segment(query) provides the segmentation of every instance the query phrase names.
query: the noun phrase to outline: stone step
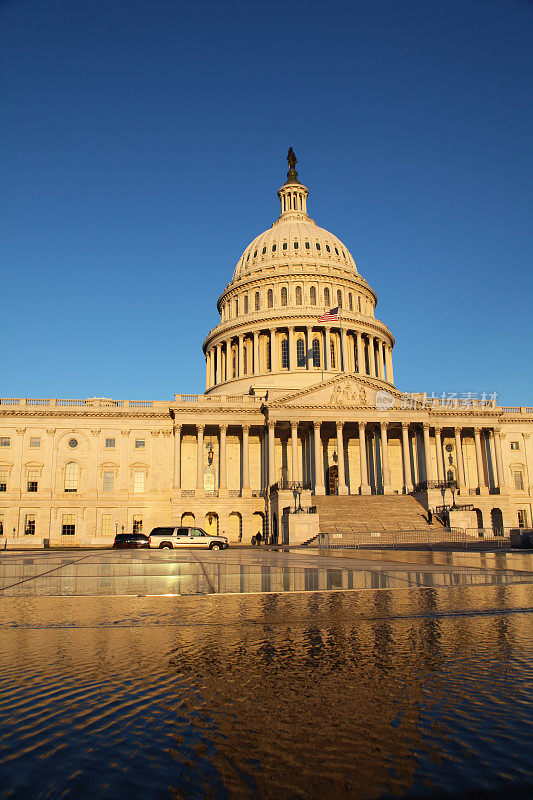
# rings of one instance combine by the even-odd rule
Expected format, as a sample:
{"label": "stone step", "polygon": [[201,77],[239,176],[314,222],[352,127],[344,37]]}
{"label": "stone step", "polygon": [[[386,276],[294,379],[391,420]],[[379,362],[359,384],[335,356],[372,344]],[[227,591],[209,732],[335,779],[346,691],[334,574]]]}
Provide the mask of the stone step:
{"label": "stone step", "polygon": [[434,530],[433,525],[429,525],[426,518],[426,511],[415,498],[409,495],[372,495],[368,496],[313,496],[313,502],[316,506],[319,515],[321,532],[339,531],[344,529],[352,531],[359,530]]}

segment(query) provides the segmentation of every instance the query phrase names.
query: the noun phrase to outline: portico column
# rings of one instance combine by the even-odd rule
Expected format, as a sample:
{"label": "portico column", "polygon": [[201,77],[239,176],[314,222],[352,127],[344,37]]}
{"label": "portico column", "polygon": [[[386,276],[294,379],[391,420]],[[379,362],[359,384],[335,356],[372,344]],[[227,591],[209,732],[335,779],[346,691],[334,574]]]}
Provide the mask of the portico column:
{"label": "portico column", "polygon": [[219,496],[224,496],[227,492],[227,466],[226,451],[227,429],[226,423],[219,426],[219,451],[220,455],[219,474]]}
{"label": "portico column", "polygon": [[206,389],[210,389],[210,351],[208,350],[205,355],[206,371],[206,376],[205,381],[206,385]]}
{"label": "portico column", "polygon": [[376,377],[375,368],[375,356],[374,337],[369,334],[368,339],[369,364],[370,376],[372,377]]}
{"label": "portico column", "polygon": [[381,379],[385,379],[385,346],[383,340],[379,339],[379,375]]}
{"label": "portico column", "polygon": [[298,423],[291,420],[291,473],[293,482],[299,482],[298,467],[298,452],[297,448],[298,440],[297,432],[298,428]]}
{"label": "portico column", "polygon": [[255,375],[259,374],[259,332],[254,330],[253,337],[253,374]]}
{"label": "portico column", "polygon": [[242,425],[242,458],[243,472],[242,495],[244,497],[251,497],[249,467],[249,435],[250,425]]}
{"label": "portico column", "polygon": [[387,360],[387,381],[392,384],[394,384],[393,368],[392,355],[392,348],[389,346],[387,346],[387,355],[388,359]]}
{"label": "portico column", "polygon": [[437,455],[437,468],[438,482],[441,483],[445,481],[444,472],[444,468],[443,453],[441,437],[441,427],[435,427],[436,457]]}
{"label": "portico column", "polygon": [[349,371],[349,368],[347,360],[346,333],[346,331],[340,326],[340,332],[341,354],[341,371],[345,373]]}
{"label": "portico column", "polygon": [[365,422],[358,422],[359,437],[360,459],[361,483],[360,488],[361,495],[367,495],[371,494],[371,489],[368,482],[366,448],[366,439]]}
{"label": "portico column", "polygon": [[324,476],[324,471],[322,447],[320,431],[321,429],[321,422],[317,421],[313,421],[314,435],[314,453],[315,457],[314,492],[317,495],[325,495]]}
{"label": "portico column", "polygon": [[408,493],[412,491],[413,488],[411,480],[411,467],[409,445],[409,423],[404,422],[402,425],[402,439],[403,461],[404,485],[404,493]]}
{"label": "portico column", "polygon": [[276,469],[275,462],[275,438],[274,434],[275,422],[268,422],[268,471],[269,485],[273,485],[275,482]]}
{"label": "portico column", "polygon": [[307,325],[306,328],[306,332],[307,336],[305,350],[306,355],[305,358],[305,365],[306,369],[312,368],[314,364],[313,358],[312,341],[312,326]]}
{"label": "portico column", "polygon": [[278,357],[276,337],[276,328],[272,328],[270,331],[270,344],[271,366],[271,372],[278,372]]}
{"label": "portico column", "polygon": [[348,487],[346,486],[345,475],[344,450],[343,427],[343,422],[336,422],[337,441],[338,463],[338,491],[339,495],[348,495]]}
{"label": "portico column", "polygon": [[197,473],[196,496],[203,496],[204,492],[203,458],[204,430],[204,425],[197,425]]}
{"label": "portico column", "polygon": [[496,464],[497,478],[500,494],[505,494],[507,491],[505,479],[505,475],[503,467],[501,449],[500,429],[496,428],[493,432],[494,438],[494,445]]}
{"label": "portico column", "polygon": [[244,374],[244,357],[243,353],[244,339],[244,335],[240,334],[238,337],[238,356],[237,377],[241,378]]}
{"label": "portico column", "polygon": [[174,490],[181,490],[181,473],[180,469],[181,465],[181,424],[174,424],[174,448],[173,471],[173,486]]}
{"label": "portico column", "polygon": [[388,426],[387,422],[382,421],[380,424],[381,434],[382,463],[383,471],[383,490],[384,494],[390,494],[392,489],[391,484],[388,450],[388,441],[387,430]]}
{"label": "portico column", "polygon": [[223,381],[222,362],[222,343],[216,344],[216,374],[215,383],[219,384]]}
{"label": "portico column", "polygon": [[293,370],[296,368],[295,349],[295,345],[294,326],[289,326],[288,331],[289,360],[289,370]]}
{"label": "portico column", "polygon": [[426,481],[434,481],[433,468],[431,459],[430,440],[430,427],[429,423],[423,423],[424,458],[425,464],[425,477]]}
{"label": "portico column", "polygon": [[459,489],[465,489],[464,473],[462,453],[461,432],[461,428],[456,426],[454,430],[455,436],[455,446],[457,466],[457,481]]}
{"label": "portico column", "polygon": [[325,326],[324,331],[324,342],[325,346],[324,348],[325,352],[324,359],[324,367],[325,371],[329,371],[330,367],[330,328]]}
{"label": "portico column", "polygon": [[227,339],[225,343],[225,350],[224,365],[223,374],[224,376],[223,381],[229,381],[231,374],[230,368],[231,354],[231,339]]}
{"label": "portico column", "polygon": [[366,374],[365,360],[364,353],[364,349],[361,332],[357,331],[356,333],[357,341],[358,368],[358,374]]}
{"label": "portico column", "polygon": [[215,385],[215,348],[212,347],[209,352],[210,359],[209,363],[210,367],[210,388]]}
{"label": "portico column", "polygon": [[476,457],[477,474],[479,494],[488,494],[488,490],[485,484],[483,470],[481,443],[481,427],[475,427],[474,430]]}

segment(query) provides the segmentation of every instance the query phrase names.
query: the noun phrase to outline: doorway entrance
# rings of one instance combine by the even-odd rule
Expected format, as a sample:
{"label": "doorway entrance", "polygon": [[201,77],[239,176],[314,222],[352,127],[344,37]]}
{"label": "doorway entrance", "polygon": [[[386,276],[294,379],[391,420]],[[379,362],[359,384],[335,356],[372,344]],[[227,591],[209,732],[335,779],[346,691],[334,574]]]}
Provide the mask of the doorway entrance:
{"label": "doorway entrance", "polygon": [[334,465],[327,468],[326,485],[326,490],[328,495],[338,495],[338,466]]}

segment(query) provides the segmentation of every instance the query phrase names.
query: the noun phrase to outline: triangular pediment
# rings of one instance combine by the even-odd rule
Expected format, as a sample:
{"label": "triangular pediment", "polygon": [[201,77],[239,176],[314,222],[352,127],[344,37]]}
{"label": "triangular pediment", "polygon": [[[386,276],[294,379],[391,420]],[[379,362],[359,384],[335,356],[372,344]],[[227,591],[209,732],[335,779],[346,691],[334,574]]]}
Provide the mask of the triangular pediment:
{"label": "triangular pediment", "polygon": [[371,378],[340,375],[286,395],[268,403],[269,407],[291,407],[352,408],[376,408],[376,392],[389,393],[394,398],[401,398],[401,392],[390,386],[385,387],[381,381],[375,381]]}

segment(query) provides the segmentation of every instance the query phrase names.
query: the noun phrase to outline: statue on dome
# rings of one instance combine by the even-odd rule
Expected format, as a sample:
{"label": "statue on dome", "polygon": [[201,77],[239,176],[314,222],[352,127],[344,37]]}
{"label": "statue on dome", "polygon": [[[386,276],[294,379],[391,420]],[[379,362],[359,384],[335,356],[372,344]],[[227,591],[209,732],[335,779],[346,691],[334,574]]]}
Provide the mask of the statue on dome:
{"label": "statue on dome", "polygon": [[289,167],[287,175],[287,179],[286,183],[299,183],[298,174],[295,168],[297,161],[297,159],[292,147],[290,147],[287,156],[287,160]]}
{"label": "statue on dome", "polygon": [[297,164],[297,159],[294,152],[292,147],[290,147],[288,152],[287,159],[288,164],[290,170],[295,170],[296,162]]}

